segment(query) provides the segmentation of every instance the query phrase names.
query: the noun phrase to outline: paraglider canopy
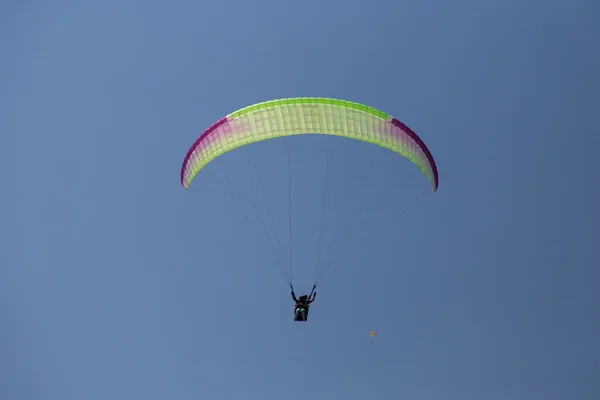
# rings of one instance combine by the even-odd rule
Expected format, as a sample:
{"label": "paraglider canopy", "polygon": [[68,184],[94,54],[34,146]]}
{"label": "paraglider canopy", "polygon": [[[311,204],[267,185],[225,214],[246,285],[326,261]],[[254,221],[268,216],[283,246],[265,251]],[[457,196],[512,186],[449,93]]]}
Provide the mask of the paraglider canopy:
{"label": "paraglider canopy", "polygon": [[438,171],[434,160],[428,148],[415,132],[397,119],[381,111],[365,105],[348,101],[325,98],[290,98],[269,101],[252,105],[232,113],[217,121],[201,134],[190,148],[183,162],[180,177],[183,187],[188,189],[195,175],[211,161],[219,156],[236,148],[252,143],[274,138],[305,134],[323,134],[344,137],[359,140],[377,145],[404,156],[417,166],[431,182],[433,192],[438,189]]}

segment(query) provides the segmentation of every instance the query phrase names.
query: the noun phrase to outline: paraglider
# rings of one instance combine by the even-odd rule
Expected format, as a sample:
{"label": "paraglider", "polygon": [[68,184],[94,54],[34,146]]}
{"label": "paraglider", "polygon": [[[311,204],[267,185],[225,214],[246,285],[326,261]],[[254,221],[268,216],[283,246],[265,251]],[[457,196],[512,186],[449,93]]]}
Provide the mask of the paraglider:
{"label": "paraglider", "polygon": [[[189,149],[182,163],[180,174],[180,181],[185,190],[189,189],[194,177],[213,160],[226,153],[243,146],[266,140],[296,135],[313,134],[329,135],[357,140],[377,145],[405,157],[420,169],[430,182],[433,193],[437,191],[439,183],[438,171],[434,158],[425,144],[414,131],[397,119],[381,111],[365,105],[349,101],[326,98],[305,97],[273,100],[251,105],[227,115],[214,123],[200,135]],[[315,300],[313,294],[296,299],[292,286],[292,297],[295,302],[294,321],[306,321],[310,304]],[[285,276],[291,287],[291,210],[290,213],[289,233],[290,239],[290,273]],[[370,338],[372,339],[376,332],[372,332]],[[315,280],[315,289],[318,276]]]}
{"label": "paraglider", "polygon": [[369,336],[372,340],[372,343],[374,343],[373,336],[377,335],[377,332],[373,331],[371,332],[370,332]]}

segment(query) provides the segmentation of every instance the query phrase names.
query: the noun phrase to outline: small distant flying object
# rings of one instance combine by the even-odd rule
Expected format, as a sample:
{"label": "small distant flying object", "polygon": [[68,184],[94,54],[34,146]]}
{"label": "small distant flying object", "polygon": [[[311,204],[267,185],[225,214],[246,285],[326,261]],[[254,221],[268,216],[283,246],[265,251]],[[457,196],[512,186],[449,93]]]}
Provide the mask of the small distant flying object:
{"label": "small distant flying object", "polygon": [[[374,336],[378,334],[377,333],[376,331],[371,331],[373,332],[370,332],[369,336],[372,340]],[[374,343],[373,339],[372,342],[373,343]]]}

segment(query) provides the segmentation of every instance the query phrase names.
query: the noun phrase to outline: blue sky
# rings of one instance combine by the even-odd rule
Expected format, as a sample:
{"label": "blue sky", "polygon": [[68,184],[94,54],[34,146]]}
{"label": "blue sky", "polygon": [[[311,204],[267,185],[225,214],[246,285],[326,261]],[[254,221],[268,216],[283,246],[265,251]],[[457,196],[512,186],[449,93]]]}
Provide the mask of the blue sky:
{"label": "blue sky", "polygon": [[[85,2],[68,0],[3,2],[0,23],[2,46],[0,112],[3,194],[2,250],[0,272],[0,398],[5,399],[365,399],[593,399],[600,395],[600,364],[597,251],[600,195],[595,180],[599,140],[597,118],[600,60],[597,49],[599,4],[592,1],[402,1],[259,1]],[[362,102],[394,115],[420,134],[436,158],[440,173],[440,191],[432,194],[424,176],[407,161],[385,150],[351,141],[306,137],[256,144],[223,156],[198,175],[188,192],[179,183],[179,168],[189,146],[206,127],[231,111],[270,98],[324,96]],[[267,226],[277,230],[275,246],[289,262],[287,182],[292,181],[292,270],[298,293],[312,286],[319,245],[334,243],[335,262],[320,282],[307,324],[294,323],[289,290],[262,229],[252,205],[257,205]],[[324,190],[326,153],[332,167]],[[320,209],[325,195],[331,200],[323,218]],[[374,344],[367,338],[371,329],[380,332]]]}

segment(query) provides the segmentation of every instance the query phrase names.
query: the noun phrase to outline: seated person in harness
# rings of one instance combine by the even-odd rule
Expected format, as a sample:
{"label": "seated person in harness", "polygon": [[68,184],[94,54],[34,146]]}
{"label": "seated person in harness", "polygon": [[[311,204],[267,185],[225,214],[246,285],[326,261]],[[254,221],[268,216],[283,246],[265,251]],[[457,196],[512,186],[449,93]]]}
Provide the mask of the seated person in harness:
{"label": "seated person in harness", "polygon": [[316,296],[316,292],[314,292],[315,287],[313,287],[312,296],[302,295],[298,300],[295,296],[293,287],[291,292],[292,298],[295,302],[294,311],[295,316],[293,321],[307,321],[307,317],[310,305],[314,300]]}

